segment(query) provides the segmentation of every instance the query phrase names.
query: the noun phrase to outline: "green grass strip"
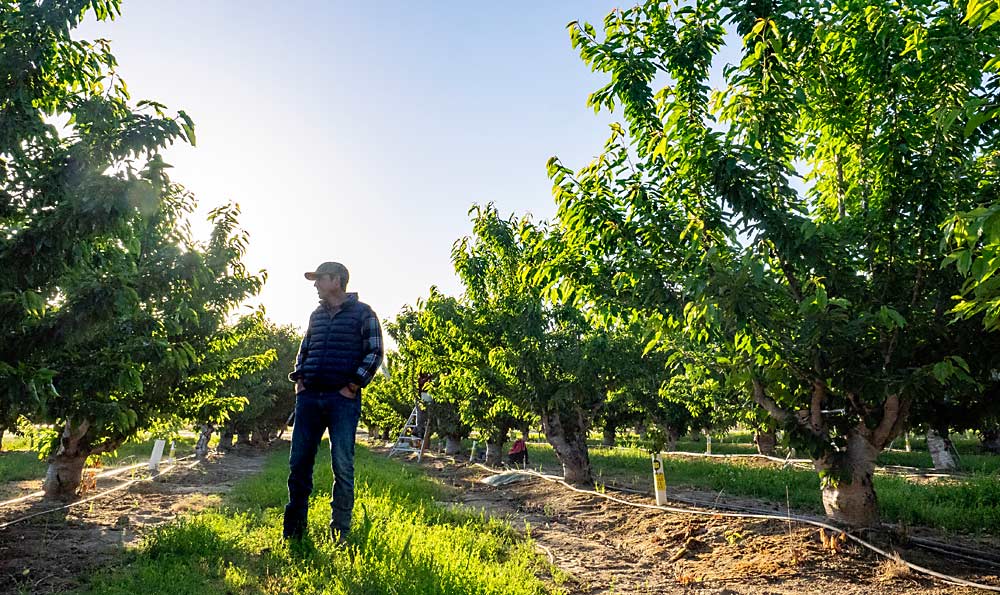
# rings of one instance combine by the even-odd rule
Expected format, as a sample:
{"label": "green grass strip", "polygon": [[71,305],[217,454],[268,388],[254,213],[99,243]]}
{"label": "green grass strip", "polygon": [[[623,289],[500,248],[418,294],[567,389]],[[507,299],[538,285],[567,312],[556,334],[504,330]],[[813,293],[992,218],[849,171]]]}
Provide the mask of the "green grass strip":
{"label": "green grass strip", "polygon": [[446,496],[444,488],[402,463],[372,454],[360,445],[357,450],[356,506],[350,549],[336,548],[328,537],[330,473],[328,449],[322,448],[316,464],[315,489],[309,513],[309,538],[290,547],[281,541],[281,514],[286,499],[287,451],[272,454],[261,473],[238,484],[227,497],[223,508],[200,513],[155,530],[123,563],[94,575],[85,594],[132,595],[139,593],[189,594],[224,593],[301,593],[423,595],[441,594],[534,595],[562,592],[536,578],[541,568],[531,543],[519,537],[508,524],[465,509],[446,508],[435,501]]}
{"label": "green grass strip", "polygon": [[[881,514],[884,521],[931,527],[954,532],[1000,535],[1000,472],[976,473],[960,480],[944,480],[931,483],[917,483],[904,478],[879,475],[873,478]],[[819,479],[816,472],[802,469],[766,467],[739,460],[691,459],[676,457],[665,460],[664,469],[668,486],[684,486],[721,492],[725,495],[757,498],[774,504],[784,509],[787,503],[794,509],[821,512],[822,506]],[[652,484],[651,456],[643,450],[592,448],[590,454],[596,480],[600,484],[616,478]],[[550,470],[560,465],[551,447],[533,445],[529,454],[533,465],[543,465]]]}
{"label": "green grass strip", "polygon": [[[48,464],[39,458],[37,451],[33,450],[27,439],[18,437],[4,438],[4,449],[0,454],[0,483],[9,481],[38,480],[44,477]],[[94,456],[88,461],[88,466],[114,467],[147,461],[152,452],[155,439],[150,438],[139,441],[125,443],[117,451]],[[193,452],[196,438],[192,436],[175,437],[175,456],[180,457]],[[167,457],[169,451],[169,440],[162,456]]]}

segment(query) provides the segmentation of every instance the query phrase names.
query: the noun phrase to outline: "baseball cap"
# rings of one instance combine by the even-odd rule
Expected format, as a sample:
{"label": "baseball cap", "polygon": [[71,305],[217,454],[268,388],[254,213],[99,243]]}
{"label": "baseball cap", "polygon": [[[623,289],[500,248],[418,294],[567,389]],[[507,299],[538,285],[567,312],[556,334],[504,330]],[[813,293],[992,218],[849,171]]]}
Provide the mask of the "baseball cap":
{"label": "baseball cap", "polygon": [[336,262],[324,262],[317,267],[314,271],[304,273],[304,277],[308,280],[314,280],[323,275],[327,275],[336,276],[345,280],[345,282],[349,274],[346,268],[343,264]]}

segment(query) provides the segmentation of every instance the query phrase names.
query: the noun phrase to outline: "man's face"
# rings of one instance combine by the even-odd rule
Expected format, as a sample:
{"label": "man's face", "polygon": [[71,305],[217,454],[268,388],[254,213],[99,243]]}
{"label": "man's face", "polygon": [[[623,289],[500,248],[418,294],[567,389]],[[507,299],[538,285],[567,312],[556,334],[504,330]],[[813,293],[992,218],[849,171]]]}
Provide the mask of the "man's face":
{"label": "man's face", "polygon": [[317,277],[314,283],[319,299],[326,299],[332,295],[336,291],[340,288],[340,278],[325,274]]}

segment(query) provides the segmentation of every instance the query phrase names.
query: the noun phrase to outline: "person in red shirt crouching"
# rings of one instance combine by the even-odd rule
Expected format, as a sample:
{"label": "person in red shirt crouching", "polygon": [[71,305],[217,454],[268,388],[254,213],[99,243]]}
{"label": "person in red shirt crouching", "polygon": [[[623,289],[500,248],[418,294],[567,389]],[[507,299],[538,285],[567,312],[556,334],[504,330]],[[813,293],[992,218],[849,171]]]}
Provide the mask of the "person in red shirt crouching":
{"label": "person in red shirt crouching", "polygon": [[513,444],[508,453],[508,460],[511,465],[515,465],[525,467],[529,464],[527,447],[525,441],[519,438]]}

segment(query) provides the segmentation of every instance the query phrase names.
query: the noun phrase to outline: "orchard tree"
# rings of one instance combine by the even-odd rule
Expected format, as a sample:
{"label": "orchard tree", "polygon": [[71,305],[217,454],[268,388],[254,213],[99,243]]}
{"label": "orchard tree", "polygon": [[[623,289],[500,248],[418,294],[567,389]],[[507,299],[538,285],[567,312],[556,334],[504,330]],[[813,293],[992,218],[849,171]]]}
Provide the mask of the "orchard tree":
{"label": "orchard tree", "polygon": [[225,397],[246,399],[246,405],[227,420],[202,419],[201,425],[204,430],[213,430],[220,426],[220,449],[232,447],[234,435],[247,436],[250,443],[260,445],[271,441],[285,425],[290,414],[294,411],[295,399],[294,390],[287,378],[288,372],[293,368],[301,338],[295,327],[288,325],[280,326],[266,319],[263,310],[242,317],[228,329],[232,335],[224,345],[223,358],[234,363],[257,363],[256,369],[228,376],[217,389]]}
{"label": "orchard tree", "polygon": [[[417,379],[409,362],[396,351],[389,351],[386,355],[383,374],[377,374],[365,391],[361,420],[365,425],[373,438],[381,437],[387,440],[393,439],[403,426],[414,407],[416,396]],[[386,325],[387,331],[391,332],[391,325]]]}
{"label": "orchard tree", "polygon": [[592,473],[586,441],[596,416],[605,403],[619,364],[608,332],[591,324],[583,312],[571,305],[543,299],[542,288],[533,282],[540,252],[534,247],[542,243],[548,232],[545,226],[533,224],[526,219],[501,218],[492,204],[485,207],[473,207],[473,234],[456,242],[453,252],[455,267],[466,289],[465,297],[471,310],[477,334],[482,338],[479,351],[486,356],[477,369],[486,372],[496,383],[504,400],[522,410],[539,416],[547,440],[553,447],[563,466],[565,481],[580,485],[593,484]]}
{"label": "orchard tree", "polygon": [[[19,73],[0,93],[0,227],[5,239],[0,248],[0,343],[0,421],[12,418],[12,411],[55,426],[44,490],[49,497],[69,497],[76,491],[86,457],[112,450],[139,431],[183,414],[190,399],[211,400],[214,396],[185,394],[178,389],[198,368],[207,345],[233,307],[259,288],[264,278],[247,273],[241,263],[246,237],[236,229],[236,208],[224,207],[211,213],[215,230],[209,243],[195,243],[186,230],[186,219],[195,205],[192,196],[168,179],[160,152],[174,141],[194,142],[193,123],[183,112],[168,117],[163,106],[146,100],[133,105],[125,85],[114,73],[115,62],[106,44],[71,40],[70,32],[90,10],[101,20],[118,13],[118,1],[76,2],[3,3],[0,58],[9,72]],[[68,122],[60,129],[53,121]]]}
{"label": "orchard tree", "polygon": [[[136,235],[130,223],[137,216],[155,209],[156,193],[151,180],[134,174],[106,175],[108,170],[120,170],[125,161],[142,162],[176,139],[194,141],[191,120],[181,111],[174,117],[166,116],[158,103],[140,102],[139,109],[129,108],[127,87],[114,73],[116,62],[106,43],[72,40],[69,33],[89,12],[102,21],[119,13],[119,1],[72,0],[58,3],[0,2],[0,71],[13,74],[0,91],[0,247],[0,265],[6,273],[0,277],[0,434],[22,415],[35,416],[52,394],[56,369],[41,357],[28,357],[45,344],[67,340],[62,332],[53,337],[46,319],[52,308],[71,299],[61,285],[87,272],[89,264],[109,243],[135,247]],[[91,309],[78,323],[79,328],[114,317],[107,309]],[[52,122],[68,120],[71,132],[63,134]]]}
{"label": "orchard tree", "polygon": [[[168,212],[154,218],[155,225],[144,224],[136,253],[109,246],[90,274],[82,276],[82,287],[68,282],[60,288],[68,298],[43,321],[53,336],[64,332],[65,342],[40,346],[58,371],[41,417],[58,428],[49,447],[49,468],[44,486],[47,496],[66,498],[75,492],[87,457],[113,450],[140,431],[176,419],[192,423],[225,420],[230,410],[240,409],[246,400],[220,392],[221,382],[260,368],[268,360],[250,356],[229,360],[219,357],[214,343],[227,333],[223,327],[228,314],[242,301],[260,289],[264,277],[247,274],[240,261],[245,250],[245,236],[235,229],[236,209],[222,208],[211,213],[215,227],[211,241],[203,245],[179,234],[181,223]],[[100,309],[114,313],[113,319],[78,327],[89,311]]]}
{"label": "orchard tree", "polygon": [[[954,269],[941,270],[940,223],[952,213],[969,210],[981,194],[983,149],[994,145],[995,123],[982,115],[997,104],[995,77],[983,70],[999,54],[1000,26],[983,30],[966,20],[964,8],[942,1],[839,3],[828,1],[719,2],[650,2],[608,15],[602,35],[589,25],[572,25],[571,38],[586,63],[612,79],[587,100],[596,109],[621,109],[625,125],[616,124],[601,156],[577,173],[554,161],[549,162],[558,205],[560,257],[552,260],[548,281],[607,310],[623,308],[662,322],[661,338],[676,334],[719,348],[715,369],[734,394],[748,394],[809,453],[821,478],[823,502],[829,516],[858,527],[878,522],[878,508],[872,481],[875,457],[904,429],[917,404],[939,400],[946,391],[967,392],[982,381],[967,364],[967,350],[949,343],[950,297],[960,291],[961,279]],[[725,25],[742,40],[738,64],[722,65]],[[710,75],[722,71],[723,88],[710,93]]]}

